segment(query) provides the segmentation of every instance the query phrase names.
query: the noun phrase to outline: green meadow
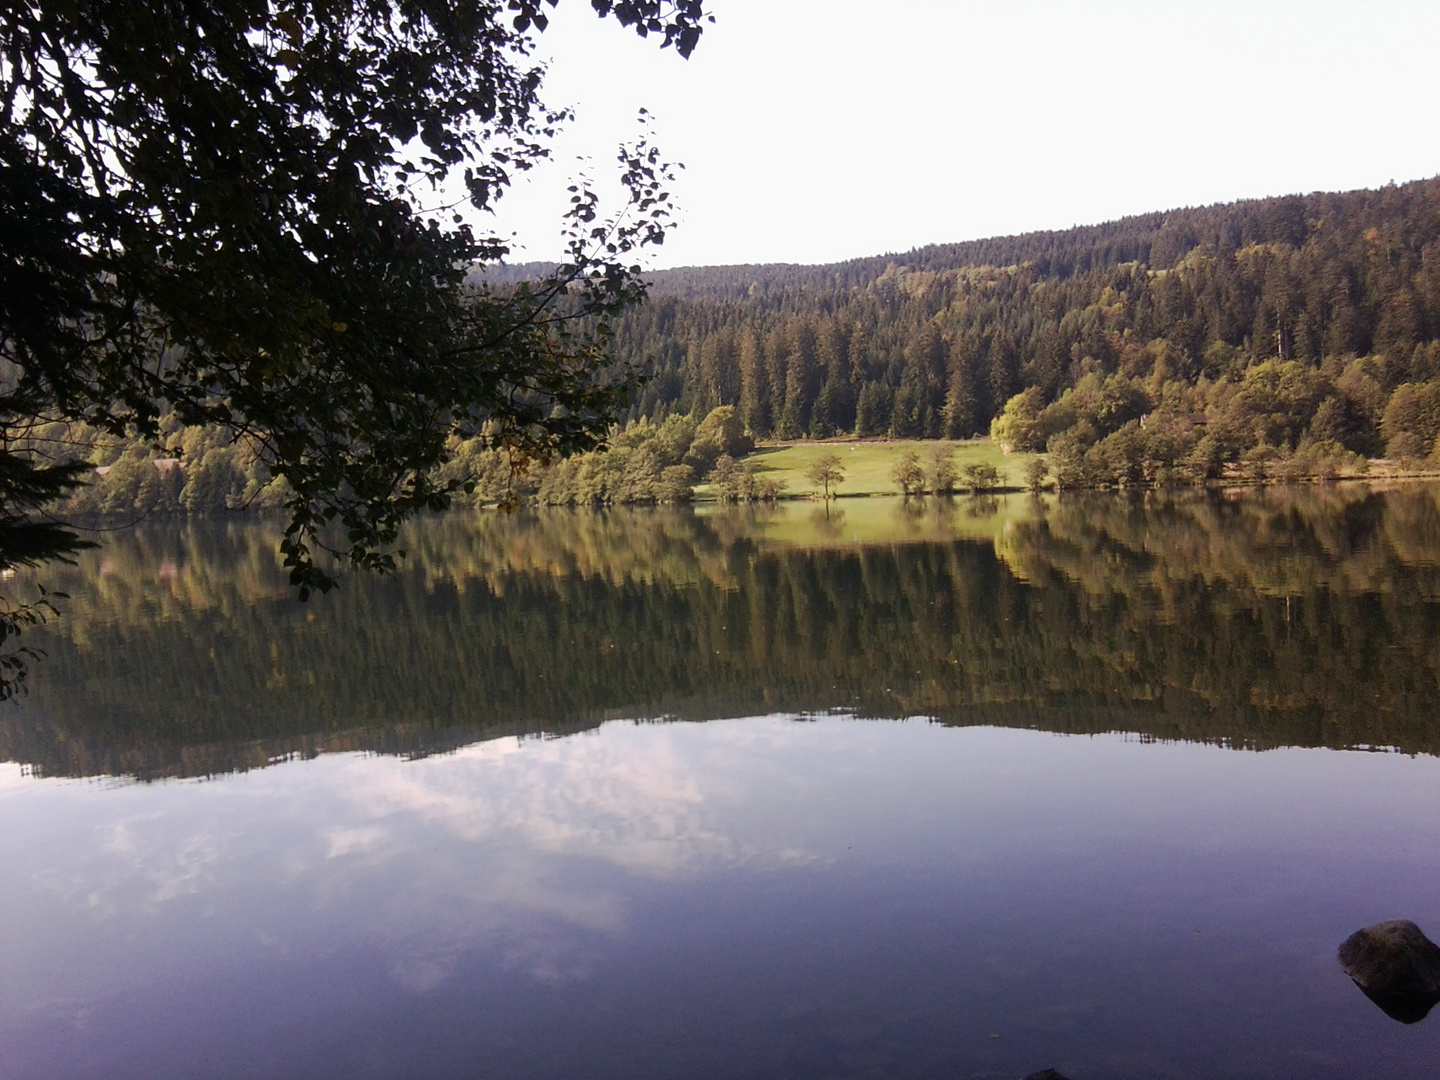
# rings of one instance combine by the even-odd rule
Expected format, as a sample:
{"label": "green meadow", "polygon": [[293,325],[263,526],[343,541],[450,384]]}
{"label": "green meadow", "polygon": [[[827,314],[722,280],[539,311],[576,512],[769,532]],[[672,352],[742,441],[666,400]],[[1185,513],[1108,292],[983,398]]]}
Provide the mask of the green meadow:
{"label": "green meadow", "polygon": [[[756,463],[758,476],[783,481],[786,496],[802,496],[819,492],[819,488],[808,479],[807,472],[821,458],[832,453],[839,458],[845,479],[832,489],[840,497],[899,494],[899,486],[892,478],[893,469],[906,452],[915,451],[929,477],[937,447],[953,450],[954,469],[963,478],[963,469],[971,463],[992,464],[1000,473],[1002,487],[1024,488],[1024,470],[1029,461],[1038,455],[1026,453],[1003,454],[998,445],[988,439],[967,440],[940,440],[812,441],[760,446],[746,460]],[[708,485],[696,488],[696,495],[704,499],[708,492]]]}

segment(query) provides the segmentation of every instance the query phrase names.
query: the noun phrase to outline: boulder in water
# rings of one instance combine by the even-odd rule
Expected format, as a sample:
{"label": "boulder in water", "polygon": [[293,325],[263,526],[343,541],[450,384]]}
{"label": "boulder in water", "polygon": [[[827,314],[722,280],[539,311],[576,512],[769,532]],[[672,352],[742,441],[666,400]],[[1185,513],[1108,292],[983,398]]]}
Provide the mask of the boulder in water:
{"label": "boulder in water", "polygon": [[1039,1072],[1033,1073],[1026,1077],[1025,1080],[1066,1080],[1068,1079],[1052,1068],[1048,1068]]}
{"label": "boulder in water", "polygon": [[1440,948],[1425,935],[1416,924],[1408,920],[1393,920],[1375,924],[1353,933],[1338,949],[1338,959],[1344,970],[1364,993],[1392,1018],[1407,1024],[1422,1020],[1440,999]]}

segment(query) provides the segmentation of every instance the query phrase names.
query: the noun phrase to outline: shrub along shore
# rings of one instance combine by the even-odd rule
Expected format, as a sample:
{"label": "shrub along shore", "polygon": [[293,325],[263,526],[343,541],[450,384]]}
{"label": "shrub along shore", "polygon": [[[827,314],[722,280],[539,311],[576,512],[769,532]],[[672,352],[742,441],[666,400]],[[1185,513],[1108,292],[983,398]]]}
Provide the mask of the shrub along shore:
{"label": "shrub along shore", "polygon": [[[1419,455],[1384,460],[1311,444],[1214,465],[1205,452],[1206,416],[1134,426],[1135,438],[1109,439],[1083,450],[1052,436],[1048,454],[1032,449],[1042,436],[1050,409],[1030,410],[1023,402],[996,421],[993,437],[957,440],[843,439],[756,443],[741,425],[734,407],[721,405],[702,418],[673,414],[657,424],[642,418],[616,431],[606,449],[551,463],[517,464],[479,439],[456,444],[443,476],[454,483],[458,505],[594,506],[702,501],[743,502],[830,496],[841,498],[903,494],[916,495],[1008,490],[1142,488],[1440,475],[1440,460]],[[161,445],[110,442],[86,431],[40,432],[37,444],[47,438],[85,441],[96,469],[93,481],[55,509],[61,516],[123,518],[159,514],[203,515],[282,506],[288,492],[283,480],[272,480],[261,457],[248,445],[226,441],[208,428],[175,428]],[[1158,465],[1145,449],[1159,440],[1189,442],[1191,464]],[[822,461],[832,470],[828,486],[815,476]]]}

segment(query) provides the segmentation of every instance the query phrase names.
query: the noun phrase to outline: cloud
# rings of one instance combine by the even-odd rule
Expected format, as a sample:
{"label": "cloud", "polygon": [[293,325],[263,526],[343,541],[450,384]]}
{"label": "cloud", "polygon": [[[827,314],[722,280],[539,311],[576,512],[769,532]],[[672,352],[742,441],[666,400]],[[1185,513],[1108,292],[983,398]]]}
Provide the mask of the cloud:
{"label": "cloud", "polygon": [[[632,872],[661,877],[702,872],[723,864],[775,856],[727,836],[712,800],[725,781],[708,779],[693,757],[692,739],[684,739],[683,726],[612,724],[599,733],[554,740],[507,740],[470,747],[448,756],[415,761],[355,759],[350,766],[345,796],[372,823],[408,818],[474,843],[499,839],[550,855],[600,859]],[[754,736],[739,736],[738,746],[754,747]]]}

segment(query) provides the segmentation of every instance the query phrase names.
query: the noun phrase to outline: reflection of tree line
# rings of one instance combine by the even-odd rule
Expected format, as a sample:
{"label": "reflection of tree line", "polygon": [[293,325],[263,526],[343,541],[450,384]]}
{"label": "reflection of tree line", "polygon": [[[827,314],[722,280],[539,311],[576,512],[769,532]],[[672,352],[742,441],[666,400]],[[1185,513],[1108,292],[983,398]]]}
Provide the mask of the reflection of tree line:
{"label": "reflection of tree line", "polygon": [[51,655],[36,668],[30,702],[0,720],[0,751],[50,774],[190,775],[263,764],[278,755],[348,749],[422,754],[505,733],[573,730],[612,716],[712,717],[782,710],[844,709],[871,716],[930,715],[950,724],[992,723],[1067,731],[1135,730],[1148,737],[1221,741],[1237,745],[1384,745],[1440,753],[1440,490],[1410,486],[1385,493],[1359,488],[1250,493],[1233,501],[1206,495],[1065,498],[1006,528],[993,545],[968,542],[836,546],[817,523],[814,546],[778,547],[760,539],[765,512],[697,517],[686,511],[450,516],[427,523],[410,538],[410,568],[391,581],[356,581],[308,606],[294,602],[261,532],[244,525],[144,532],[112,542],[67,582],[71,609],[40,643]]}

